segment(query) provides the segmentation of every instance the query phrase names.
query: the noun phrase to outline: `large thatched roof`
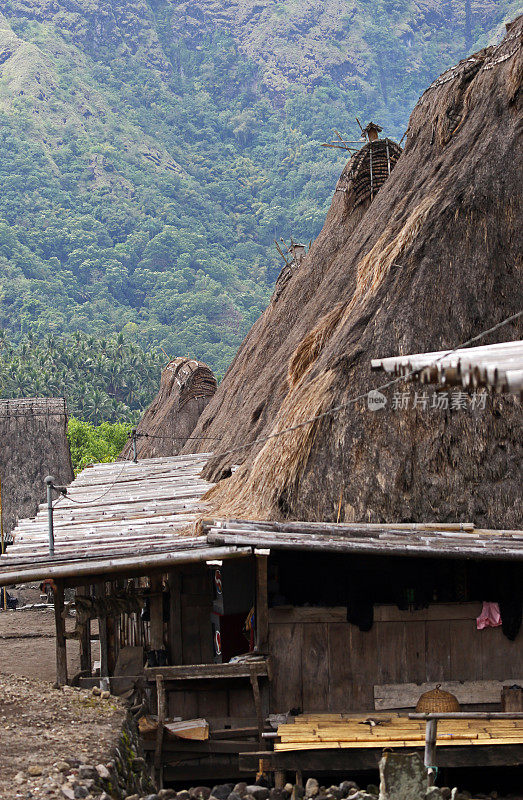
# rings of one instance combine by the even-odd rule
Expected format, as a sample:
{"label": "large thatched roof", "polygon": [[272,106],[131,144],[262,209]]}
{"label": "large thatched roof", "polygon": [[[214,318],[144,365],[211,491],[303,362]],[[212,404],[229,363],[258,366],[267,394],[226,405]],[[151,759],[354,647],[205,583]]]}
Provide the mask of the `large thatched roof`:
{"label": "large thatched roof", "polygon": [[[186,443],[192,432],[202,412],[216,391],[217,382],[210,368],[202,362],[186,357],[179,357],[170,361],[165,367],[162,372],[159,392],[140,420],[138,427],[137,451],[140,458],[151,458],[177,455]],[[123,456],[129,456],[132,450],[130,441],[123,450]]]}
{"label": "large thatched roof", "polygon": [[[217,453],[293,425],[379,386],[384,379],[371,372],[371,358],[454,348],[523,308],[521,202],[522,16],[511,25],[502,44],[479,52],[442,75],[424,94],[411,115],[405,148],[391,175],[375,197],[354,206],[347,193],[336,192],[323,229],[298,270],[250,331],[193,435],[222,437]],[[216,459],[206,475],[215,478],[226,475],[231,463],[245,463],[212,491],[218,512],[254,517],[371,521],[464,520],[491,527],[517,527],[521,522],[521,406],[514,396],[490,396],[485,408],[468,402],[446,409],[417,406],[393,410],[391,387],[386,410],[369,411],[364,401],[272,440]],[[482,340],[482,345],[521,338],[521,326],[515,323]]]}

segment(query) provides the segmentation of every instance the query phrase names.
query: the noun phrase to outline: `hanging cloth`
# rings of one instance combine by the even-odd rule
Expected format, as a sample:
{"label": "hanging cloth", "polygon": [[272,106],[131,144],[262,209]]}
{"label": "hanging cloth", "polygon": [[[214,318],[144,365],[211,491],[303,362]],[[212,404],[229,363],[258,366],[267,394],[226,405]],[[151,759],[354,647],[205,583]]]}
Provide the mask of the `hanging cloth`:
{"label": "hanging cloth", "polygon": [[493,602],[483,601],[482,611],[480,615],[477,619],[477,629],[480,630],[490,627],[498,627],[502,625],[499,603]]}

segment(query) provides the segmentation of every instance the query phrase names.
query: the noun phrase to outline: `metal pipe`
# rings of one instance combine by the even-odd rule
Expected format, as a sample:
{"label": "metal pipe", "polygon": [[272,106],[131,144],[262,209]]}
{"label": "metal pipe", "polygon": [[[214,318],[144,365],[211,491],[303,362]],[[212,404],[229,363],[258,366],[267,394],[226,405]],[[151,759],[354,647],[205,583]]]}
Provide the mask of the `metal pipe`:
{"label": "metal pipe", "polygon": [[48,522],[49,550],[49,554],[52,558],[54,555],[54,531],[53,514],[52,491],[55,478],[49,475],[45,478],[45,482],[47,489]]}
{"label": "metal pipe", "polygon": [[222,547],[209,547],[198,551],[179,553],[167,553],[149,556],[114,558],[83,563],[81,557],[68,564],[62,564],[45,562],[38,566],[0,574],[0,586],[16,583],[25,583],[46,578],[63,579],[87,576],[101,576],[105,574],[121,572],[132,572],[138,575],[146,575],[149,571],[178,564],[196,563],[213,559],[223,559],[248,557],[252,555],[252,548]]}

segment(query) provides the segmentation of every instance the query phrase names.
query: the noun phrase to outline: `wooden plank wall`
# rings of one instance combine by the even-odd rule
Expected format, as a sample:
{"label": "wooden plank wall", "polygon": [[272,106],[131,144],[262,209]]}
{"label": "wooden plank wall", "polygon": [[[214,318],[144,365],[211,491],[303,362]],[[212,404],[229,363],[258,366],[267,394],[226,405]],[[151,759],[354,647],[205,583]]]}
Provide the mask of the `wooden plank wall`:
{"label": "wooden plank wall", "polygon": [[[172,588],[169,631],[169,649],[173,663],[190,664],[205,664],[214,662],[211,621],[212,601],[212,587],[209,570],[205,564],[185,565],[169,575],[169,583]],[[231,718],[254,718],[255,713],[252,691],[248,681],[243,685],[239,681],[229,682],[221,681],[210,685],[174,690],[167,686],[169,709],[170,716],[180,716],[184,719],[195,718],[218,719]]]}
{"label": "wooden plank wall", "polygon": [[357,627],[346,622],[345,609],[271,609],[269,616],[269,647],[273,660],[270,707],[272,713],[283,713],[292,708],[300,708],[305,713],[321,712],[369,711],[374,708],[373,688],[375,684],[439,681],[503,680],[519,677],[523,661],[523,631],[513,643],[503,635],[501,628],[477,631],[476,618],[481,610],[481,603],[435,604],[424,610],[404,613],[393,606],[375,606],[375,623],[369,632],[361,632]]}

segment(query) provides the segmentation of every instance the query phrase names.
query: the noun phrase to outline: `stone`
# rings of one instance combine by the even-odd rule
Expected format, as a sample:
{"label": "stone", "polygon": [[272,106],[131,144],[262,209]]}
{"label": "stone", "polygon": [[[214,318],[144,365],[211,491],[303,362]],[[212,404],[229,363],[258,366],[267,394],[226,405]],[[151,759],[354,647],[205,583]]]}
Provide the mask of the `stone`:
{"label": "stone", "polygon": [[282,788],[272,788],[271,790],[270,788],[269,796],[270,800],[286,800],[287,795],[286,794]]}
{"label": "stone", "polygon": [[19,772],[15,775],[14,782],[20,785],[25,782],[26,778],[25,774],[23,772]]}
{"label": "stone", "polygon": [[212,796],[217,800],[227,800],[227,799],[233,790],[234,784],[228,783],[230,784],[223,784],[214,786],[211,792]]}
{"label": "stone", "polygon": [[71,768],[69,763],[66,761],[59,761],[54,765],[57,770],[61,772],[68,772]]}
{"label": "stone", "polygon": [[102,764],[98,764],[95,768],[97,774],[99,778],[103,780],[107,780],[110,779],[110,773],[106,766]]}
{"label": "stone", "polygon": [[303,787],[296,784],[293,788],[291,798],[291,800],[303,800],[304,795],[305,791]]}
{"label": "stone", "polygon": [[289,797],[292,793],[293,789],[293,785],[290,783],[286,783],[284,787],[284,791]]}
{"label": "stone", "polygon": [[144,758],[140,757],[136,757],[132,759],[131,766],[133,772],[141,772],[145,771],[146,767],[146,763]]}
{"label": "stone", "polygon": [[268,800],[269,796],[269,790],[265,787],[257,785],[250,785],[246,787],[246,792],[252,796],[256,800]]}
{"label": "stone", "polygon": [[430,787],[425,794],[424,800],[443,800],[443,796],[440,788],[436,787]]}
{"label": "stone", "polygon": [[443,799],[444,800],[450,800],[451,796],[451,789],[448,787],[441,787],[441,791]]}
{"label": "stone", "polygon": [[379,787],[373,784],[368,784],[366,790],[368,794],[379,796]]}
{"label": "stone", "polygon": [[228,800],[243,800],[243,798],[237,793],[233,791],[229,796]]}
{"label": "stone", "polygon": [[80,779],[88,779],[95,780],[98,778],[98,774],[96,768],[83,764],[79,768],[78,774]]}
{"label": "stone", "polygon": [[102,690],[100,694],[100,698],[103,700],[108,700],[110,697],[110,691],[106,690]]}
{"label": "stone", "polygon": [[348,797],[350,790],[354,790],[358,791],[359,787],[354,781],[350,781],[346,780],[340,784],[339,788],[342,794],[342,798]]}
{"label": "stone", "polygon": [[189,793],[191,800],[206,800],[210,797],[211,791],[209,787],[203,786],[199,786],[190,788]]}
{"label": "stone", "polygon": [[343,795],[342,790],[337,786],[333,785],[331,786],[330,786],[328,790],[328,794],[336,800],[342,800]]}
{"label": "stone", "polygon": [[233,791],[236,794],[243,798],[245,795],[247,791],[247,783],[245,782],[239,782],[234,786]]}
{"label": "stone", "polygon": [[61,789],[62,795],[69,800],[75,800],[75,794],[73,789],[69,786],[62,786]]}
{"label": "stone", "polygon": [[176,797],[177,795],[176,791],[172,789],[161,789],[158,793],[160,800],[171,800],[171,799]]}
{"label": "stone", "polygon": [[314,778],[309,778],[306,783],[305,788],[305,797],[308,798],[316,797],[319,793],[319,786],[318,781]]}
{"label": "stone", "polygon": [[150,794],[144,797],[142,800],[159,800],[159,798],[158,794],[154,793],[152,794]]}
{"label": "stone", "polygon": [[82,800],[82,799],[87,797],[89,793],[88,789],[84,786],[81,784],[77,784],[74,788],[74,797],[78,800]]}
{"label": "stone", "polygon": [[41,767],[37,765],[30,765],[27,770],[28,774],[32,777],[42,776],[43,771],[42,767]]}
{"label": "stone", "polygon": [[99,686],[94,686],[92,689],[92,694],[95,696],[100,696],[101,694],[101,690]]}
{"label": "stone", "polygon": [[176,794],[176,800],[190,800],[190,795],[188,791],[184,790],[182,790]]}
{"label": "stone", "polygon": [[138,794],[134,794],[130,796],[128,796],[127,795],[126,800],[140,800],[140,798]]}

